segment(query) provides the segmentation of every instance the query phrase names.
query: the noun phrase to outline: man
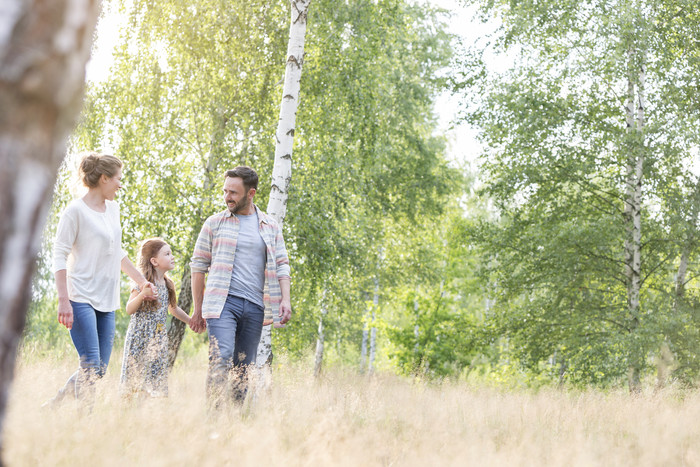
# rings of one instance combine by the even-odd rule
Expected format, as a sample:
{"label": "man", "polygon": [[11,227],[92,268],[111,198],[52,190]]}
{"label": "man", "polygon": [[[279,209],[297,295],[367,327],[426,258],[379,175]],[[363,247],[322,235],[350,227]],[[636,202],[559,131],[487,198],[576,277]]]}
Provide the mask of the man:
{"label": "man", "polygon": [[206,220],[197,239],[191,263],[193,300],[194,308],[189,327],[198,334],[208,328],[210,345],[207,381],[207,398],[214,408],[229,397],[241,404],[246,396],[248,366],[254,363],[263,325],[271,323],[273,312],[277,312],[282,325],[291,318],[289,262],[281,230],[276,222],[253,203],[258,183],[257,173],[249,167],[240,166],[226,172],[223,191],[227,209],[211,216]]}

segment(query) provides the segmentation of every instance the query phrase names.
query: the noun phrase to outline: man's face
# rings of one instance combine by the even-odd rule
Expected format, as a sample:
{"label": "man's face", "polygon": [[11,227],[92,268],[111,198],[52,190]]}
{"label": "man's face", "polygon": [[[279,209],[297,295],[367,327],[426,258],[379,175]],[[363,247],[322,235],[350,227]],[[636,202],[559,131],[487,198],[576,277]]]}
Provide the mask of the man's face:
{"label": "man's face", "polygon": [[234,214],[245,213],[249,207],[252,201],[255,190],[251,189],[246,193],[242,179],[239,177],[227,177],[225,180],[223,189],[224,195],[224,200],[230,212]]}

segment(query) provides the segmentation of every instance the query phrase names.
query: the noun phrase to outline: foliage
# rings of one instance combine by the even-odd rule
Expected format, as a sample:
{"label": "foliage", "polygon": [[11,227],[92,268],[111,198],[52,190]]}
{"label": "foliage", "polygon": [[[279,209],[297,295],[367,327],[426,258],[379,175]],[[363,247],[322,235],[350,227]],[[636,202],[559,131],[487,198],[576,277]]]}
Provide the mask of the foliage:
{"label": "foliage", "polygon": [[[519,59],[503,74],[488,73],[478,50],[465,55],[471,59],[463,69],[462,89],[470,91],[466,112],[468,122],[480,128],[485,150],[482,166],[486,193],[498,208],[498,218],[471,228],[470,237],[489,259],[480,272],[495,301],[487,319],[492,343],[506,339],[508,351],[502,358],[514,358],[534,375],[559,368],[564,379],[577,383],[611,384],[623,377],[634,360],[649,368],[649,357],[669,338],[674,346],[693,345],[692,355],[700,349],[678,334],[679,322],[694,321],[692,310],[673,308],[674,274],[684,241],[675,221],[684,215],[693,150],[697,145],[697,132],[687,124],[698,116],[685,110],[688,82],[677,81],[676,70],[697,70],[696,50],[689,55],[666,48],[666,38],[677,44],[678,31],[697,26],[697,15],[669,2],[575,2],[557,0],[538,3],[477,2],[485,15],[498,14],[504,24],[495,42],[500,50],[516,51]],[[642,186],[642,284],[639,313],[630,312],[623,245],[626,237],[625,194],[631,148],[623,102],[630,82],[641,87],[634,70],[644,70],[646,81],[645,122],[636,145],[645,158]]]}
{"label": "foliage", "polygon": [[[392,306],[405,291],[425,282],[424,293],[435,294],[442,275],[463,273],[446,267],[433,247],[441,247],[447,229],[436,229],[450,204],[450,219],[461,218],[452,200],[464,190],[460,173],[446,162],[444,137],[437,135],[432,103],[447,83],[442,76],[452,54],[452,37],[444,31],[444,12],[400,0],[330,2],[319,0],[312,4],[308,24],[300,104],[295,135],[294,168],[284,229],[292,267],[294,320],[286,329],[273,333],[275,351],[303,360],[314,343],[321,305],[330,310],[325,321],[330,350],[339,361],[356,362],[369,292],[377,279],[381,285],[377,327],[405,321],[405,310]],[[73,138],[74,149],[106,148],[125,161],[125,188],[120,195],[125,246],[133,259],[137,243],[148,236],[162,236],[171,244],[178,263],[172,276],[177,284],[185,281],[194,240],[205,217],[223,208],[219,194],[222,171],[239,163],[253,166],[261,176],[256,203],[266,205],[274,150],[273,137],[277,121],[289,17],[286,4],[255,1],[234,4],[217,0],[110,2],[127,17],[108,80],[90,85],[81,123]],[[436,316],[426,315],[426,328],[432,318],[454,342],[461,339],[460,329],[449,321],[460,315],[457,297]],[[58,186],[57,211],[68,201],[67,188],[64,182]],[[47,325],[44,308],[37,308],[37,326]],[[444,348],[436,359],[449,358]],[[49,235],[44,251],[51,249]]]}

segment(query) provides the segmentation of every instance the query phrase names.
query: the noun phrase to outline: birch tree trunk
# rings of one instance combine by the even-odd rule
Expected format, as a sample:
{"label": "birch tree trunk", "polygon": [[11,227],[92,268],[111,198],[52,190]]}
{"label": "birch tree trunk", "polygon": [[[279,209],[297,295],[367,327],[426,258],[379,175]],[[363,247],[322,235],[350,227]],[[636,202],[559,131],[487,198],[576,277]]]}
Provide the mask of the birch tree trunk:
{"label": "birch tree trunk", "polygon": [[[276,146],[271,188],[267,211],[278,223],[281,230],[286,214],[286,207],[289,187],[291,180],[293,144],[297,108],[299,99],[300,85],[304,55],[304,45],[306,29],[308,8],[311,0],[291,0],[290,34],[288,46],[285,75],[278,127],[276,133]],[[264,326],[257,354],[256,365],[261,368],[270,361],[272,354],[271,331],[272,326]]]}
{"label": "birch tree trunk", "polygon": [[416,295],[414,298],[414,318],[415,322],[414,327],[414,337],[415,341],[414,348],[414,354],[416,355],[417,361],[418,366],[420,363],[420,359],[418,358],[420,349],[419,347],[420,331],[419,323],[420,317],[420,313],[418,299],[418,289],[416,289]]}
{"label": "birch tree trunk", "polygon": [[376,354],[376,328],[375,324],[376,316],[376,311],[378,307],[379,301],[379,280],[375,277],[374,281],[375,285],[373,300],[373,305],[371,319],[371,327],[370,342],[369,355],[368,370],[369,374],[373,373],[374,366],[373,366]]}
{"label": "birch tree trunk", "polygon": [[690,223],[686,233],[686,238],[681,250],[681,257],[676,277],[674,311],[677,311],[679,302],[684,296],[687,272],[689,259],[697,238],[697,227],[698,217],[700,213],[700,176],[696,181],[695,188],[690,200],[691,201],[690,216]]}
{"label": "birch tree trunk", "polygon": [[1,436],[9,389],[13,378],[18,344],[25,322],[36,258],[59,166],[65,156],[66,142],[81,108],[85,76],[85,67],[90,55],[91,45],[100,5],[98,0],[3,0],[0,4],[0,220],[0,301],[3,305],[0,309],[0,451],[3,441]]}
{"label": "birch tree trunk", "polygon": [[325,287],[321,299],[321,314],[319,318],[319,322],[317,342],[315,355],[314,374],[315,377],[319,377],[321,373],[322,365],[324,354],[324,345],[325,341],[324,326],[323,320],[327,313],[326,290]]}
{"label": "birch tree trunk", "polygon": [[[369,319],[370,311],[368,307],[364,313],[363,326],[361,347],[360,364],[360,373],[363,374],[366,370],[367,359],[367,355],[369,336]],[[368,300],[368,293],[364,291],[365,297],[365,304]]]}
{"label": "birch tree trunk", "polygon": [[[641,282],[641,210],[644,157],[643,142],[643,133],[645,122],[645,66],[643,60],[637,66],[634,51],[630,50],[628,53],[630,72],[628,79],[628,89],[625,107],[627,116],[628,144],[628,157],[626,181],[624,218],[626,227],[625,252],[625,274],[627,285],[627,296],[629,319],[629,330],[633,343],[630,353],[628,383],[631,392],[638,392],[640,388],[640,375],[643,356],[641,347],[637,343],[637,329],[639,325],[639,302]],[[634,69],[637,69],[635,84]]]}
{"label": "birch tree trunk", "polygon": [[[690,208],[688,225],[685,231],[685,236],[683,244],[681,246],[681,254],[678,268],[675,280],[675,293],[673,307],[674,314],[678,313],[685,295],[685,285],[687,281],[687,273],[690,256],[694,248],[697,241],[698,232],[697,225],[700,212],[700,177],[696,180],[693,192],[689,199],[690,203]],[[670,368],[673,364],[674,360],[674,355],[668,343],[665,340],[660,347],[656,357],[657,375],[657,389],[664,387],[669,376]]]}

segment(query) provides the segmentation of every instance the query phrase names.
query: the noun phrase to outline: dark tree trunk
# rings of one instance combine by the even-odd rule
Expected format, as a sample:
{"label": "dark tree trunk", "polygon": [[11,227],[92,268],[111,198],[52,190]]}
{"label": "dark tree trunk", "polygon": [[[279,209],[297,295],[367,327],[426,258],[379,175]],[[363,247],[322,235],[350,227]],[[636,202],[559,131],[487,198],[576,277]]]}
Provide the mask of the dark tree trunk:
{"label": "dark tree trunk", "polygon": [[[171,371],[177,357],[182,340],[183,340],[187,325],[178,319],[173,318],[168,329],[168,339],[169,345],[168,366]],[[182,278],[180,290],[178,296],[178,306],[189,315],[192,303],[191,280],[189,262],[185,267]]]}

